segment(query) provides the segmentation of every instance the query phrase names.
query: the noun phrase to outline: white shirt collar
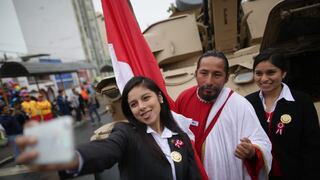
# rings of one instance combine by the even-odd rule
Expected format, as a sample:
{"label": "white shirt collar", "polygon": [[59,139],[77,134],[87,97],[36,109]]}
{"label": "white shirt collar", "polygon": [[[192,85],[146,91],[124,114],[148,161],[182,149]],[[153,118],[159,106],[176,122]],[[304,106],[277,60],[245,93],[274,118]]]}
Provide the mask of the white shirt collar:
{"label": "white shirt collar", "polygon": [[173,132],[169,129],[165,127],[164,128],[163,132],[160,134],[159,134],[152,129],[151,127],[147,126],[146,132],[152,135],[155,141],[159,146],[162,151],[166,157],[168,161],[170,164],[173,177],[173,180],[176,180],[176,176],[175,167],[173,160],[171,157],[171,150],[170,148],[168,139],[172,137],[174,135],[178,133]]}
{"label": "white shirt collar", "polygon": [[[283,98],[287,101],[295,101],[295,99],[294,99],[288,86],[284,83],[282,83],[283,88],[282,89],[280,94],[276,101],[274,103],[272,107],[272,112],[273,112],[278,101]],[[263,103],[264,107],[264,109],[266,108],[265,105],[265,101],[261,90],[260,89],[259,96],[260,98]]]}
{"label": "white shirt collar", "polygon": [[174,135],[178,135],[177,134],[176,132],[173,132],[169,129],[165,127],[164,128],[163,132],[161,133],[163,134],[160,134],[155,131],[149,126],[147,126],[146,132],[149,133],[157,134],[158,135],[162,138],[164,139],[165,138],[170,138]]}

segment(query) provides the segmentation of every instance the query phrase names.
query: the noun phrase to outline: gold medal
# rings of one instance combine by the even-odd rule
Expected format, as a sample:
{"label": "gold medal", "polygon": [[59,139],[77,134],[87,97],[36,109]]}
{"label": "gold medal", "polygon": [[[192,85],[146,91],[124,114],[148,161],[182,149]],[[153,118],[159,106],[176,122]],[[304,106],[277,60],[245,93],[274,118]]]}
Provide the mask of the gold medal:
{"label": "gold medal", "polygon": [[181,162],[182,158],[182,156],[179,152],[175,151],[172,151],[174,152],[171,152],[171,157],[173,160],[173,161],[177,162]]}
{"label": "gold medal", "polygon": [[288,114],[283,114],[280,119],[282,123],[286,124],[290,123],[292,119],[290,115]]}

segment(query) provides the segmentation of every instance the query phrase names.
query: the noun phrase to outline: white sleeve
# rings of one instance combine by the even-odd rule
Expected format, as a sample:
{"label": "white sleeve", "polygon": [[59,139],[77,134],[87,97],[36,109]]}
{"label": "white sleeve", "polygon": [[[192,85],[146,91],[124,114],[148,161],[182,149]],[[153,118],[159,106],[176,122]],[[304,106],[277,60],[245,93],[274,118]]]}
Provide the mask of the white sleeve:
{"label": "white sleeve", "polygon": [[76,152],[77,156],[79,160],[79,165],[77,170],[66,170],[65,172],[68,174],[72,175],[74,177],[78,176],[81,171],[83,167],[84,161],[83,163],[83,159],[81,155],[77,150]]}
{"label": "white sleeve", "polygon": [[265,179],[269,173],[269,172],[271,168],[272,157],[271,150],[271,143],[267,135],[261,125],[253,107],[252,106],[249,102],[245,102],[245,103],[242,108],[246,108],[244,115],[243,113],[242,132],[242,136],[244,137],[248,137],[252,143],[253,144],[257,146],[262,153],[264,162],[265,168],[263,168],[259,175],[259,179]]}
{"label": "white sleeve", "polygon": [[195,137],[193,133],[190,129],[191,128],[189,128],[192,122],[192,119],[190,118],[188,118],[180,114],[178,114],[173,111],[171,111],[172,113],[172,115],[174,119],[177,123],[180,128],[187,134],[192,141],[196,140],[195,139]]}

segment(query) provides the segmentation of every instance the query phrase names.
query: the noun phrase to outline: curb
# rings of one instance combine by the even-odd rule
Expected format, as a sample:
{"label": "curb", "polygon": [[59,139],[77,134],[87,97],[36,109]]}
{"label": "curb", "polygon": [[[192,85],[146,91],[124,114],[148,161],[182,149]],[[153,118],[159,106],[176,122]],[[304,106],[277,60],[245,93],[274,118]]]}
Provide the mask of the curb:
{"label": "curb", "polygon": [[10,155],[5,158],[1,160],[0,161],[0,167],[5,164],[14,160],[14,157]]}

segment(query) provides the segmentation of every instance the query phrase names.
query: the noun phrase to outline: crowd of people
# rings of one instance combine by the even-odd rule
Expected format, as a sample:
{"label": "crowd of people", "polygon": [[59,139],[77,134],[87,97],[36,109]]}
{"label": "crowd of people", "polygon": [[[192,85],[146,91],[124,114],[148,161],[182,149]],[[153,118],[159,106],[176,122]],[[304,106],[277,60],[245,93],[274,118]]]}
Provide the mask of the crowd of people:
{"label": "crowd of people", "polygon": [[84,119],[87,111],[93,126],[95,124],[95,119],[93,115],[95,112],[96,118],[100,123],[100,117],[97,109],[99,104],[93,89],[87,88],[84,85],[81,89],[81,95],[77,92],[76,88],[72,88],[72,94],[70,98],[66,95],[64,90],[58,90],[58,95],[54,101],[50,102],[43,91],[30,93],[26,88],[20,88],[16,83],[11,82],[5,83],[2,89],[0,101],[0,124],[2,128],[2,139],[7,138],[12,145],[15,158],[20,153],[14,142],[16,137],[17,136],[22,134],[24,124],[28,121],[36,121],[40,123],[50,121],[58,116],[69,115],[74,115],[77,123]]}
{"label": "crowd of people", "polygon": [[[129,122],[118,122],[108,138],[97,140],[78,146],[73,161],[67,164],[41,165],[32,165],[33,170],[60,170],[62,176],[75,176],[102,171],[118,163],[121,179],[150,179],[159,180],[208,179],[212,180],[267,179],[275,180],[282,179],[320,179],[319,165],[320,155],[320,132],[318,116],[314,106],[308,95],[292,90],[282,81],[285,77],[287,72],[285,59],[281,55],[274,52],[262,52],[254,59],[253,72],[254,79],[260,90],[247,96],[243,97],[225,86],[229,76],[229,69],[228,60],[222,52],[214,51],[208,51],[199,58],[195,72],[197,85],[184,90],[177,99],[173,110],[185,117],[177,119],[171,111],[167,100],[160,88],[151,80],[145,77],[134,77],[126,84],[122,93],[122,110]],[[16,141],[22,151],[27,146],[37,143],[35,139],[25,136],[20,136]],[[18,158],[17,162],[27,164],[37,157],[37,152],[24,152]],[[184,121],[189,123],[193,136],[188,136],[188,130],[180,126],[181,122],[176,121]]]}

